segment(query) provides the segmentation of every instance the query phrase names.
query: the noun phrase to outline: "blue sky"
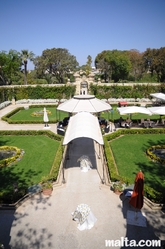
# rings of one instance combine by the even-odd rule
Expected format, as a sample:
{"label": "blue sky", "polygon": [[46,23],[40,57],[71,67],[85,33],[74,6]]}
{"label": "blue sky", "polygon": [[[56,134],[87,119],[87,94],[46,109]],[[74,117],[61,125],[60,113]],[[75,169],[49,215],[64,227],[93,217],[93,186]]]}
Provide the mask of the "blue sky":
{"label": "blue sky", "polygon": [[136,49],[142,52],[149,48],[159,48],[165,46],[165,0],[76,0],[30,0],[26,1],[20,0],[15,1],[11,0],[0,0],[0,51],[4,50],[8,52],[11,48],[20,51],[25,48],[31,51],[39,57],[46,48],[66,48],[71,54],[75,56],[80,65],[86,64],[87,56],[91,55],[94,62],[96,55],[104,50],[114,50],[112,49],[125,50]]}

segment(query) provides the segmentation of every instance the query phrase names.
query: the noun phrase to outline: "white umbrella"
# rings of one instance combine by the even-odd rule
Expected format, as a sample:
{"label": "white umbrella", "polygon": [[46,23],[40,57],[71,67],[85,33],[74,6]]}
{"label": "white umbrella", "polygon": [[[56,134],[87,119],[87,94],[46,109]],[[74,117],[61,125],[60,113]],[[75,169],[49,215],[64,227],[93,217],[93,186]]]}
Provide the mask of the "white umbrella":
{"label": "white umbrella", "polygon": [[151,107],[147,108],[152,114],[163,115],[165,115],[165,106],[158,106],[156,107]]}
{"label": "white umbrella", "polygon": [[120,115],[131,114],[136,113],[140,113],[149,115],[153,115],[152,114],[150,110],[148,110],[148,108],[136,106],[129,106],[127,107],[118,107],[117,109],[120,114]]}
{"label": "white umbrella", "polygon": [[64,111],[72,113],[76,113],[85,111],[88,112],[93,113],[97,113],[108,110],[112,109],[111,105],[110,105],[107,103],[96,98],[92,95],[79,95],[75,96],[71,99],[67,101],[66,101],[58,106],[57,109],[58,110]]}
{"label": "white umbrella", "polygon": [[48,127],[48,124],[47,124],[49,121],[47,112],[45,106],[44,109],[44,115],[43,119],[45,123],[45,127]]}

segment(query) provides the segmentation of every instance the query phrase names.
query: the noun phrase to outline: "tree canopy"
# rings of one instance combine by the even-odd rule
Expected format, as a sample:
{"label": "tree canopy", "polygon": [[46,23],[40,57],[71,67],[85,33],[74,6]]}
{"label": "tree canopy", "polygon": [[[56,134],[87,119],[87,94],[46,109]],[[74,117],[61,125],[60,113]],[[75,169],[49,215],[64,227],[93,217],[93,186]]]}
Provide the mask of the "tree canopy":
{"label": "tree canopy", "polygon": [[19,55],[22,61],[22,65],[24,66],[24,71],[23,69],[24,75],[24,84],[27,85],[27,68],[28,60],[33,61],[35,56],[33,52],[31,51],[25,50],[21,50],[21,53],[20,51]]}
{"label": "tree canopy", "polygon": [[70,72],[74,71],[77,66],[78,66],[78,61],[77,63],[76,57],[70,54],[67,49],[59,48],[54,48],[50,49],[47,49],[43,51],[41,56],[36,57],[35,61],[34,59],[35,68],[40,76],[42,77],[46,74],[50,74],[51,76],[56,78],[59,83],[64,83],[65,79],[65,78]]}
{"label": "tree canopy", "polygon": [[147,48],[143,55],[143,59],[145,60],[145,66],[150,72],[152,74],[156,71],[157,77],[158,82],[162,82],[165,81],[165,47],[161,47],[160,49],[153,49]]}
{"label": "tree canopy", "polygon": [[[74,80],[73,72],[82,69],[87,75],[91,72],[92,57],[88,54],[86,64],[80,67],[74,55],[70,54],[68,50],[64,48],[53,48],[51,49],[47,49],[43,51],[41,56],[35,57],[32,51],[26,50],[22,50],[19,52],[15,50],[11,50],[8,52],[4,51],[0,51],[0,85],[17,84],[37,84],[66,83],[68,78],[73,82]],[[165,46],[158,49],[147,48],[144,52],[139,52],[138,50],[134,49],[124,51],[118,50],[103,50],[102,52],[98,53],[94,61],[96,69],[99,69],[99,75],[96,75],[96,79],[100,77],[103,82],[129,82],[133,81],[138,82],[165,82]],[[28,73],[27,65],[29,60],[33,61],[35,68],[34,73]]]}
{"label": "tree canopy", "polygon": [[0,83],[1,85],[5,85],[12,84],[15,77],[16,79],[17,77],[17,81],[21,76],[20,77],[21,64],[21,60],[18,52],[14,50],[10,50],[8,53],[5,51],[1,51],[0,54]]}
{"label": "tree canopy", "polygon": [[116,82],[120,81],[121,80],[127,79],[129,73],[131,69],[131,63],[129,59],[128,55],[126,51],[112,50],[113,51],[107,50],[105,50],[96,56],[95,63],[97,69],[98,67],[103,74],[104,74],[104,78],[105,82],[112,80],[113,80]]}
{"label": "tree canopy", "polygon": [[137,49],[132,49],[127,51],[113,50],[105,50],[101,52],[96,56],[95,61],[95,66],[99,69],[102,77],[106,83],[112,80],[115,82],[119,82],[125,80],[133,81],[137,81],[143,80],[145,74],[150,74],[150,80],[153,78],[154,81],[163,82],[165,81],[165,47],[163,47],[159,49],[152,49],[148,48],[145,52],[141,53]]}

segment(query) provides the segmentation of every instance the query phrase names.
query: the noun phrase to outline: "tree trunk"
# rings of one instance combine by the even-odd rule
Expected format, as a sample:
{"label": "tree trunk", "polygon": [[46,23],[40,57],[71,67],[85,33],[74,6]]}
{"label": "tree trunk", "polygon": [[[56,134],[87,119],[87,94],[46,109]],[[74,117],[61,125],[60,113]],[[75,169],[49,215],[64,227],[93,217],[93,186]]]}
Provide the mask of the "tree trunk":
{"label": "tree trunk", "polygon": [[24,84],[27,85],[27,61],[24,61]]}
{"label": "tree trunk", "polygon": [[7,85],[6,81],[5,80],[2,76],[1,74],[0,77],[3,83],[3,85]]}

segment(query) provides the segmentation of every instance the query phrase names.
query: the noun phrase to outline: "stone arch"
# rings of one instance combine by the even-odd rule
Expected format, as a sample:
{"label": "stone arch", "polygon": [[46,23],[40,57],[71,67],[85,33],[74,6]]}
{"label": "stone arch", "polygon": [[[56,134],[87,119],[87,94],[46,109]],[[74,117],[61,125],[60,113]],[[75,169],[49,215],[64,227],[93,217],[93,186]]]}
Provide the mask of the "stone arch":
{"label": "stone arch", "polygon": [[81,82],[80,83],[80,95],[87,95],[88,93],[88,82],[87,81],[83,81]]}

